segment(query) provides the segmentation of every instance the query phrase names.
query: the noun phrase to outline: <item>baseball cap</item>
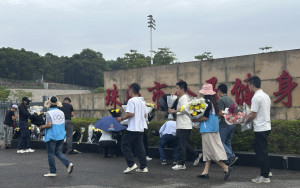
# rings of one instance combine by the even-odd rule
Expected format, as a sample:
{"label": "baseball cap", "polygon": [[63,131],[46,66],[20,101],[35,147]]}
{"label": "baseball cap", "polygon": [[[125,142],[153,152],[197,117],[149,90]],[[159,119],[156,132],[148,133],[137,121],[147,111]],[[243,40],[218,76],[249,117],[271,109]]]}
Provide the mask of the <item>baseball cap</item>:
{"label": "baseball cap", "polygon": [[29,97],[23,97],[22,99],[22,103],[23,101],[30,102],[32,101],[27,98]]}
{"label": "baseball cap", "polygon": [[18,110],[18,106],[15,104],[13,104],[12,107],[13,108]]}

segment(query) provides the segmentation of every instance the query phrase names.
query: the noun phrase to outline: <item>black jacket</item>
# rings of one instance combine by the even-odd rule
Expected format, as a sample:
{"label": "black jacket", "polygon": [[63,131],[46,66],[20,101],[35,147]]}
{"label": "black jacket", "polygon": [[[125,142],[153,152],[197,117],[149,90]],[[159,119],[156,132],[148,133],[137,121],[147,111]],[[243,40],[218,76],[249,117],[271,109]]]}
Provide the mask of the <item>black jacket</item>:
{"label": "black jacket", "polygon": [[19,107],[19,121],[28,121],[29,117],[31,116],[26,106],[22,103]]}

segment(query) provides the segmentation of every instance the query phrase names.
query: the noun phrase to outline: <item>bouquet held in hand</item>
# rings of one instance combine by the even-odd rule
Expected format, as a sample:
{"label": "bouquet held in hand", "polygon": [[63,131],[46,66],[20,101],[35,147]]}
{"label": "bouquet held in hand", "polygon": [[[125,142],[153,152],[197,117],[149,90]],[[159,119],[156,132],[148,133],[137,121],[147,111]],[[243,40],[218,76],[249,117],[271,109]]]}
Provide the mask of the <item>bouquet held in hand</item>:
{"label": "bouquet held in hand", "polygon": [[228,125],[239,124],[243,123],[245,118],[245,113],[242,107],[241,109],[236,103],[232,103],[228,109],[226,107],[225,111],[223,111],[225,120]]}
{"label": "bouquet held in hand", "polygon": [[204,98],[200,98],[198,99],[194,99],[188,103],[184,105],[180,108],[180,113],[186,114],[188,116],[192,119],[198,119],[203,116],[206,109],[208,105],[205,103],[205,99]]}

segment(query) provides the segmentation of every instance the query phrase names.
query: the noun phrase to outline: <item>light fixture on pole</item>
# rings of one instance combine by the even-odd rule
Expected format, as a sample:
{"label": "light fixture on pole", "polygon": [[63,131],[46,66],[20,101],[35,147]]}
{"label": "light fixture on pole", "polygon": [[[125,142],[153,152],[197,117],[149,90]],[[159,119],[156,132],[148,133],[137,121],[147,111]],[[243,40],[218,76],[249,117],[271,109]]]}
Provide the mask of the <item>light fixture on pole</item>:
{"label": "light fixture on pole", "polygon": [[152,29],[156,30],[155,29],[156,25],[155,24],[155,20],[154,20],[152,15],[148,15],[147,18],[148,16],[148,25],[149,23],[148,27],[150,28],[150,46],[151,60],[151,65],[153,65],[153,61],[152,54],[153,53],[152,46]]}

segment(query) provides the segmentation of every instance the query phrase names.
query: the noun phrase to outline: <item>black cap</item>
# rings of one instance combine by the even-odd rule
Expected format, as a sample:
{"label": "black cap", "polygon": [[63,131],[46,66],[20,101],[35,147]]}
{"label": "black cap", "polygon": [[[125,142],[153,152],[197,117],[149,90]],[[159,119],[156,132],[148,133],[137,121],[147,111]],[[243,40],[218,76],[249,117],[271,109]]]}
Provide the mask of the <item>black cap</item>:
{"label": "black cap", "polygon": [[22,103],[23,101],[30,102],[32,101],[27,98],[29,97],[23,97],[22,99]]}

